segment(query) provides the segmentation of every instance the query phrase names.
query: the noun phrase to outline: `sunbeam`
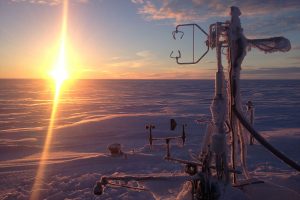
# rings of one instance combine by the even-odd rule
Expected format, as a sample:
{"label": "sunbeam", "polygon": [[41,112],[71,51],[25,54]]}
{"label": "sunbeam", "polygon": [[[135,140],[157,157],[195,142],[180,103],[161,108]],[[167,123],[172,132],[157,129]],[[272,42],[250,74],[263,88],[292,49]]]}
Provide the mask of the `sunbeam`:
{"label": "sunbeam", "polygon": [[63,0],[63,9],[62,26],[60,44],[60,49],[57,61],[55,66],[52,72],[53,79],[55,80],[55,91],[52,108],[51,116],[43,149],[34,183],[32,188],[32,192],[30,198],[31,200],[35,200],[39,199],[40,194],[43,184],[45,177],[46,162],[49,156],[49,152],[51,144],[53,129],[55,125],[55,121],[59,99],[60,94],[62,85],[65,79],[67,79],[68,75],[66,68],[66,54],[65,56],[66,42],[67,25],[68,9],[68,0]]}

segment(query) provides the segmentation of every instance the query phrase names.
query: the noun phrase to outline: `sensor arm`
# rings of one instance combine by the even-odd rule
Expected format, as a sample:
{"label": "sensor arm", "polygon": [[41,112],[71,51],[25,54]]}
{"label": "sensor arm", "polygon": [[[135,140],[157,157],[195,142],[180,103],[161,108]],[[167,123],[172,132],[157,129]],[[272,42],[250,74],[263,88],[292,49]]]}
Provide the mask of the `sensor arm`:
{"label": "sensor arm", "polygon": [[193,61],[189,62],[182,62],[178,60],[181,58],[181,52],[182,51],[178,50],[178,56],[173,56],[173,51],[171,52],[170,57],[176,59],[176,63],[179,64],[195,64],[197,63],[208,53],[209,49],[209,42],[207,39],[205,42],[207,49],[201,57],[195,61],[195,27],[197,28],[203,33],[207,36],[207,38],[209,37],[208,33],[203,30],[199,25],[195,24],[179,24],[181,25],[177,25],[175,31],[172,32],[173,37],[176,41],[176,35],[177,33],[181,33],[180,39],[182,39],[184,35],[184,32],[179,30],[179,28],[184,27],[192,26],[193,28]]}

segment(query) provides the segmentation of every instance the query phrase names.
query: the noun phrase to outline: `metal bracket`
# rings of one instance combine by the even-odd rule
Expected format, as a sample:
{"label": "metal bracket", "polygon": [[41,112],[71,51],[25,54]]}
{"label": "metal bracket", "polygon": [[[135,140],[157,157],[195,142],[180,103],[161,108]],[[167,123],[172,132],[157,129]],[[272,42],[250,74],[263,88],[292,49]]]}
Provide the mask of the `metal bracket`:
{"label": "metal bracket", "polygon": [[176,26],[176,30],[172,32],[173,37],[176,41],[176,35],[177,33],[181,33],[180,39],[182,39],[184,35],[184,33],[185,32],[177,30],[181,27],[193,26],[193,61],[189,62],[181,62],[180,63],[179,58],[181,58],[181,53],[179,49],[178,52],[178,56],[173,56],[173,51],[171,52],[170,57],[176,59],[177,64],[195,64],[197,63],[208,53],[209,49],[209,42],[208,38],[205,42],[206,46],[207,46],[207,50],[205,52],[201,57],[196,60],[195,59],[195,27],[197,28],[208,37],[209,36],[199,25],[195,24],[181,24]]}

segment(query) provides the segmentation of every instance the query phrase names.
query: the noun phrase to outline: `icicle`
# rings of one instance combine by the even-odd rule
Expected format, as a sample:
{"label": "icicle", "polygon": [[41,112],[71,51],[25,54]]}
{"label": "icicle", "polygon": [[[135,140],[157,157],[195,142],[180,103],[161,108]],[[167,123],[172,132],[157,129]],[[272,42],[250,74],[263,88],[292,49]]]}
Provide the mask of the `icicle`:
{"label": "icicle", "polygon": [[243,172],[246,178],[249,179],[250,177],[247,166],[246,158],[247,154],[247,146],[245,140],[244,134],[243,132],[243,128],[239,122],[238,123],[238,135],[240,143],[240,160]]}
{"label": "icicle", "polygon": [[211,135],[213,130],[213,126],[212,123],[209,123],[207,126],[205,135],[204,136],[202,144],[202,148],[201,151],[202,155],[200,155],[200,158],[203,154],[204,155],[210,151],[209,147],[211,142]]}

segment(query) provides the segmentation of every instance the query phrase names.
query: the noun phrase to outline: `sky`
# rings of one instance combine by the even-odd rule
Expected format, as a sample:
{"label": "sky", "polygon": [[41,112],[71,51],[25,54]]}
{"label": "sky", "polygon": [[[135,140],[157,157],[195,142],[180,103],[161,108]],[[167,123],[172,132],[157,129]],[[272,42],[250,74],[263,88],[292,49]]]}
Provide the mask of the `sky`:
{"label": "sky", "polygon": [[[204,30],[208,30],[209,25],[217,21],[225,21],[230,19],[229,14],[230,6],[238,6],[242,12],[241,21],[244,32],[247,38],[264,38],[276,36],[283,36],[291,40],[292,48],[288,53],[278,53],[266,54],[253,48],[247,54],[242,65],[242,78],[253,79],[300,79],[300,0],[294,0],[250,0],[241,1],[233,0],[229,1],[222,0],[115,0],[69,0],[68,6],[66,42],[67,50],[67,68],[72,78],[93,79],[213,79],[216,70],[215,51],[211,50],[197,65],[177,65],[174,59],[169,57],[171,51],[182,50],[182,58],[185,62],[191,59],[192,51],[191,32],[186,28],[184,38],[180,41],[172,39],[172,32],[177,24],[184,23],[198,23]],[[63,0],[0,0],[0,78],[47,78],[58,56],[61,39]],[[196,56],[200,56],[205,50],[203,44],[206,39],[200,32],[196,32]],[[223,65],[227,69],[225,59]]]}

